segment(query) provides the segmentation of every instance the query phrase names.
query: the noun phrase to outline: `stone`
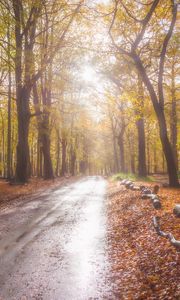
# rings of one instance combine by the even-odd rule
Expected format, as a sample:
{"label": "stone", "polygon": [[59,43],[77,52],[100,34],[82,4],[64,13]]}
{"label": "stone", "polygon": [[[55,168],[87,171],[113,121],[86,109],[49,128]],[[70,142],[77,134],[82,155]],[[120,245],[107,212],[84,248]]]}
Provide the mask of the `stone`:
{"label": "stone", "polygon": [[174,215],[178,217],[180,217],[180,204],[179,204],[175,205],[175,206],[173,210]]}

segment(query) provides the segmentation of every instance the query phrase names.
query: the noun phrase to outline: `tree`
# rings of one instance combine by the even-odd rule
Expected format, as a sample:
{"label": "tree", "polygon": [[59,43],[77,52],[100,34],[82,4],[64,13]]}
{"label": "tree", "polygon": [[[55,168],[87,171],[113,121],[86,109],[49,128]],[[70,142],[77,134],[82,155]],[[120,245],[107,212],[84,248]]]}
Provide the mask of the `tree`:
{"label": "tree", "polygon": [[138,134],[138,175],[146,177],[147,173],[146,166],[146,150],[145,137],[144,118],[143,112],[144,108],[144,100],[143,87],[141,78],[138,77],[138,105],[137,109],[135,109],[137,115],[137,119],[136,123]]}
{"label": "tree", "polygon": [[15,26],[14,28],[16,53],[15,54],[15,68],[16,90],[16,99],[18,122],[18,135],[17,154],[16,177],[16,181],[21,182],[25,182],[28,180],[30,168],[29,149],[28,142],[29,126],[31,113],[30,112],[29,101],[31,92],[32,84],[33,49],[34,47],[37,22],[40,15],[42,9],[42,5],[41,1],[37,1],[28,6],[24,5],[21,0],[16,1],[12,0],[13,11],[14,13]]}
{"label": "tree", "polygon": [[[146,14],[142,18],[142,10],[143,4],[141,4],[140,17],[133,16],[132,10],[128,9],[124,2],[115,1],[115,6],[112,20],[109,31],[113,44],[120,54],[127,56],[133,61],[149,93],[158,121],[161,141],[166,160],[170,185],[175,187],[179,185],[175,160],[168,135],[164,109],[164,92],[163,81],[165,58],[167,50],[168,44],[171,38],[177,17],[177,8],[178,4],[174,1],[165,1],[168,6],[169,3],[169,18],[167,21],[166,28],[169,24],[168,30],[161,32],[160,44],[158,45],[159,53],[157,92],[156,89],[156,85],[153,85],[151,78],[148,74],[146,65],[147,59],[151,59],[148,54],[152,56],[152,46],[154,39],[152,39],[152,45],[150,37],[147,43],[146,41],[145,35],[148,31],[151,38],[151,34],[152,33],[157,37],[159,31],[154,31],[152,23],[152,17],[154,16],[154,12],[158,13],[159,0],[155,0],[147,6],[151,6]],[[118,44],[113,35],[113,28],[115,24],[117,29],[119,4],[121,7],[121,11],[124,10],[126,14],[124,20],[128,18],[130,19],[129,23],[134,25],[136,32],[132,33],[131,39],[124,35],[127,47]],[[160,11],[158,15],[159,17],[158,22],[155,18],[157,28],[163,13]],[[143,59],[142,56],[145,51],[146,56],[146,63]],[[144,48],[146,48],[146,53]],[[147,50],[150,48],[150,51]]]}
{"label": "tree", "polygon": [[[35,74],[34,72],[33,51],[37,37],[36,32],[38,21],[43,10],[49,4],[47,3],[43,4],[41,0],[30,3],[26,6],[24,2],[21,0],[16,1],[12,0],[15,22],[15,29],[14,29],[16,45],[15,64],[16,90],[16,98],[18,117],[18,135],[17,156],[16,177],[16,181],[25,182],[28,180],[30,168],[29,153],[28,138],[30,118],[31,116],[29,104],[32,87],[44,73],[48,65],[51,65],[54,57],[61,46],[66,34],[78,11],[81,5],[81,1],[76,7],[68,18],[66,25],[63,29],[60,37],[50,53],[45,53],[40,67]],[[47,140],[48,134],[44,136],[44,155],[49,158],[46,160],[48,172],[45,177],[51,177],[53,171],[48,168],[50,165],[50,157],[48,152],[49,146],[49,141]],[[47,112],[44,121],[45,126],[48,126],[48,115]],[[45,23],[45,28],[42,28],[42,31],[47,29]]]}
{"label": "tree", "polygon": [[178,109],[177,111],[178,105],[178,92],[179,86],[177,78],[178,77],[179,67],[179,55],[178,42],[179,42],[178,38],[176,34],[175,33],[170,42],[170,44],[167,53],[167,60],[165,74],[164,78],[165,86],[165,92],[167,96],[166,97],[171,100],[166,102],[165,105],[169,108],[168,110],[168,114],[170,118],[169,122],[170,124],[170,139],[173,150],[174,155],[177,168],[178,170],[178,150],[177,146],[178,136],[177,132],[178,132],[177,126],[178,124]]}

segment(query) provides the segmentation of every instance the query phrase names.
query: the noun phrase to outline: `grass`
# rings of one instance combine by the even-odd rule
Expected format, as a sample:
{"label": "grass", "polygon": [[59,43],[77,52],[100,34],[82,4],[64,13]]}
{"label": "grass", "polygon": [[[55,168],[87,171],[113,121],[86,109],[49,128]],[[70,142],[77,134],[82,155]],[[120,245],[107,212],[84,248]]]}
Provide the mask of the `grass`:
{"label": "grass", "polygon": [[140,181],[153,182],[154,180],[154,178],[150,176],[144,177],[140,177],[136,174],[128,173],[118,173],[116,174],[111,177],[113,181],[127,179],[134,181]]}

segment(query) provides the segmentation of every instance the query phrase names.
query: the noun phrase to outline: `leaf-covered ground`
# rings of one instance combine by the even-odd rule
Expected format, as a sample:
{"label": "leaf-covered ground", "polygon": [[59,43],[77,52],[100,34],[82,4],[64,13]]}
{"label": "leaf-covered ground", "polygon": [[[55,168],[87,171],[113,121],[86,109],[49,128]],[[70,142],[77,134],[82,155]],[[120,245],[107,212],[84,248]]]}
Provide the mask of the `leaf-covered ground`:
{"label": "leaf-covered ground", "polygon": [[[166,300],[171,300],[180,299],[180,253],[170,244],[168,240],[157,235],[153,226],[152,217],[156,215],[161,216],[161,227],[164,231],[173,233],[176,239],[180,240],[180,219],[173,216],[172,211],[175,203],[180,203],[180,191],[177,189],[160,189],[159,194],[162,204],[162,209],[158,211],[153,208],[149,200],[141,200],[140,192],[127,190],[124,186],[120,186],[118,183],[112,182],[109,185],[109,194],[107,207],[108,217],[108,230],[107,234],[109,258],[111,262],[111,275],[109,279],[113,284],[113,299],[126,300],[144,299],[155,300],[159,299]],[[151,185],[146,183],[144,185]]]}

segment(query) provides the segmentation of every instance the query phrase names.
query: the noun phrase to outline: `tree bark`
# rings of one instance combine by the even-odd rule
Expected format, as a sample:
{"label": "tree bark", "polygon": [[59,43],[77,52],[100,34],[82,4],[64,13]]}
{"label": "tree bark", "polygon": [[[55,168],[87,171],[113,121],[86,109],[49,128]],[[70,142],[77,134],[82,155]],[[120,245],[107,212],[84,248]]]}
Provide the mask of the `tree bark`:
{"label": "tree bark", "polygon": [[116,140],[115,134],[113,132],[113,144],[114,158],[114,171],[116,174],[119,170],[119,163],[117,151]]}
{"label": "tree bark", "polygon": [[15,178],[16,182],[20,182],[24,183],[28,181],[29,176],[30,164],[29,152],[28,137],[29,129],[30,117],[29,104],[30,90],[24,87],[20,89],[18,89],[17,98],[17,104],[18,126],[18,134],[17,155],[17,161]]}
{"label": "tree bark", "polygon": [[150,174],[150,169],[151,171],[150,164],[150,151],[149,147],[150,149],[149,145],[149,141],[147,141],[147,173]]}
{"label": "tree bark", "polygon": [[172,73],[171,92],[172,101],[171,106],[171,115],[170,132],[170,138],[173,151],[176,165],[178,171],[178,159],[177,142],[177,110],[176,105],[177,107],[176,101],[175,84],[175,76],[174,63],[173,61],[172,68]]}
{"label": "tree bark", "polygon": [[124,147],[124,128],[120,130],[118,137],[118,142],[120,153],[119,151],[120,161],[120,170],[121,172],[125,172],[125,162]]}
{"label": "tree bark", "polygon": [[56,131],[57,137],[56,156],[56,172],[55,170],[56,176],[59,176],[60,172],[59,173],[60,169],[60,141],[59,130],[57,129]]}
{"label": "tree bark", "polygon": [[52,162],[50,152],[50,141],[49,124],[49,117],[48,115],[44,115],[43,118],[42,122],[40,126],[41,127],[40,132],[40,137],[42,144],[42,151],[44,159],[44,179],[52,179],[54,178]]}
{"label": "tree bark", "polygon": [[179,182],[177,174],[176,164],[173,152],[170,141],[169,140],[167,132],[167,129],[165,117],[163,111],[159,112],[158,118],[160,130],[160,137],[162,145],[166,160],[169,178],[169,182],[170,186],[175,187],[179,187]]}
{"label": "tree bark", "polygon": [[43,177],[43,169],[42,154],[42,149],[41,140],[39,135],[39,131],[38,133],[38,137],[37,148],[37,168],[36,173],[38,177]]}
{"label": "tree bark", "polygon": [[138,175],[141,176],[147,176],[146,163],[146,157],[145,140],[145,134],[144,125],[144,121],[143,117],[141,117],[137,120],[136,124],[138,133]]}
{"label": "tree bark", "polygon": [[157,158],[156,145],[154,145],[154,173],[156,174],[158,169],[157,166]]}
{"label": "tree bark", "polygon": [[11,90],[12,86],[11,71],[11,61],[10,54],[11,56],[10,38],[10,25],[8,21],[8,30],[7,34],[8,42],[8,124],[7,141],[7,178],[10,179],[12,174],[11,173],[11,137]]}
{"label": "tree bark", "polygon": [[144,101],[143,86],[142,81],[139,75],[138,76],[138,106],[136,109],[136,114],[138,119],[137,119],[136,123],[138,135],[138,175],[144,177],[142,176],[146,177],[147,176],[146,163],[146,152],[145,135],[144,118],[143,113],[144,105]]}
{"label": "tree bark", "polygon": [[110,108],[108,106],[109,112],[109,116],[111,124],[112,138],[113,145],[114,161],[114,173],[117,173],[119,170],[119,163],[117,151],[116,136],[116,129],[117,121],[114,125],[114,120],[111,110],[110,112]]}
{"label": "tree bark", "polygon": [[35,111],[37,116],[38,130],[38,136],[41,147],[41,150],[43,154],[44,162],[43,167],[44,165],[43,171],[43,175],[44,179],[53,179],[54,177],[53,169],[50,151],[50,139],[49,118],[50,111],[46,107],[50,108],[51,104],[51,97],[50,92],[46,90],[47,89],[42,87],[42,99],[44,106],[43,112],[41,114],[40,107],[40,102],[36,84],[36,82],[33,87],[33,98]]}
{"label": "tree bark", "polygon": [[[42,144],[42,149],[44,160],[44,179],[52,179],[54,178],[52,161],[51,158],[50,147],[51,143],[50,138],[50,125],[49,127],[50,119],[51,100],[52,78],[53,74],[52,73],[52,61],[47,67],[44,72],[45,73],[41,75],[41,92],[43,108],[43,114],[41,118],[40,131],[40,136]],[[46,53],[47,56],[48,46],[48,41],[50,37],[50,46],[54,45],[53,44],[53,28],[52,26],[50,35],[49,37],[49,32],[47,31],[44,38],[44,43],[45,45],[43,50],[42,48],[42,52]],[[47,27],[48,25],[48,21],[46,25]]]}
{"label": "tree bark", "polygon": [[136,173],[135,162],[135,150],[134,143],[135,145],[134,136],[130,133],[132,132],[127,131],[127,134],[126,134],[128,142],[128,146],[130,151],[130,163],[131,171],[134,175]]}
{"label": "tree bark", "polygon": [[61,172],[61,176],[64,176],[66,172],[66,151],[67,143],[65,138],[62,138],[61,145],[62,143],[62,159]]}
{"label": "tree bark", "polygon": [[72,148],[71,151],[71,155],[70,168],[70,172],[73,177],[75,174],[75,170],[76,156],[75,152]]}

